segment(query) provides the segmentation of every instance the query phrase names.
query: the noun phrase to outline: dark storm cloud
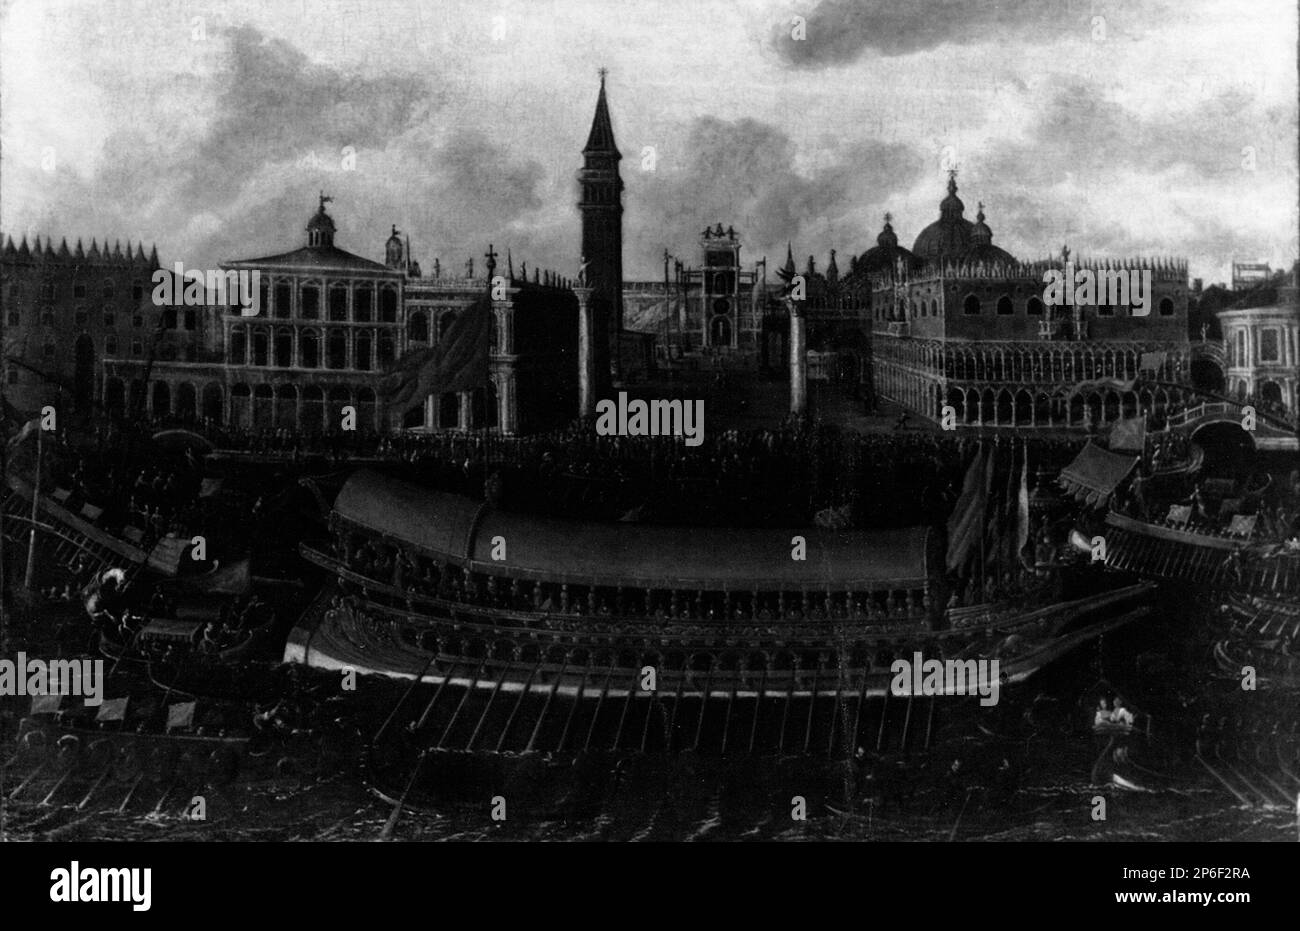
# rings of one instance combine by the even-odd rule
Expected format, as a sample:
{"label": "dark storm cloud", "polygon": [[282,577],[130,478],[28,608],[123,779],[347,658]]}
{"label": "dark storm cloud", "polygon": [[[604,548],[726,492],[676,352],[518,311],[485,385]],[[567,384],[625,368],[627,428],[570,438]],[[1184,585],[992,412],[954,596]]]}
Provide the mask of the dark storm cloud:
{"label": "dark storm cloud", "polygon": [[875,229],[864,228],[860,215],[867,206],[886,204],[893,194],[907,189],[926,168],[925,155],[904,145],[865,141],[840,146],[827,163],[802,172],[797,168],[797,145],[780,129],[753,119],[727,121],[711,117],[696,118],[682,144],[680,162],[667,153],[652,172],[639,172],[637,160],[626,158],[628,240],[625,263],[631,273],[644,274],[665,248],[694,262],[693,243],[706,225],[734,226],[742,238],[749,262],[765,253],[773,265],[784,257],[786,240],[794,239],[797,252],[817,254],[820,266],[830,248],[838,248],[842,271],[847,270],[847,256],[874,243]]}
{"label": "dark storm cloud", "polygon": [[[851,63],[870,51],[887,58],[932,49],[944,44],[959,45],[1037,37],[1067,30],[1088,36],[1093,12],[1091,4],[1070,0],[869,0],[823,0],[808,12],[797,8],[771,28],[772,43],[781,59],[794,67],[812,69]],[[792,33],[793,15],[802,15],[806,21],[805,38],[797,39]]]}

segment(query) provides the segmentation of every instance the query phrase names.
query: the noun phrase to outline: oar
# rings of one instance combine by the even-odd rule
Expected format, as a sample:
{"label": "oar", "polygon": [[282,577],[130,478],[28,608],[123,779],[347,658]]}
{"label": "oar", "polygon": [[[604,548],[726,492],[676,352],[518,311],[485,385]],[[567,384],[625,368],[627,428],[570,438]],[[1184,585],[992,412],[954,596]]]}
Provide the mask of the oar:
{"label": "oar", "polygon": [[1198,753],[1195,758],[1226,788],[1244,805],[1249,807],[1253,807],[1253,803],[1234,787],[1222,776]]}
{"label": "oar", "polygon": [[14,789],[5,797],[9,800],[15,800],[18,796],[35,777],[41,773],[50,761],[46,759]]}
{"label": "oar", "polygon": [[967,789],[967,793],[962,806],[948,838],[948,841],[951,842],[955,840],[960,822],[970,798],[974,791],[973,787]]}
{"label": "oar", "polygon": [[383,842],[389,840],[397,824],[405,804],[406,798],[418,777],[429,751],[427,748],[421,752],[416,766],[413,770],[412,775],[402,794],[390,815],[378,839]]}
{"label": "oar", "polygon": [[118,807],[117,812],[120,813],[124,812],[127,806],[131,800],[137,788],[144,778],[143,774],[137,776],[135,781],[128,790],[122,802]]}
{"label": "oar", "polygon": [[64,783],[76,769],[76,763],[73,762],[68,769],[58,780],[54,786],[41,802],[42,806],[47,805]]}
{"label": "oar", "polygon": [[83,810],[99,787],[107,777],[112,768],[111,764],[106,766],[101,775],[92,786],[81,801],[77,806],[78,811]]}

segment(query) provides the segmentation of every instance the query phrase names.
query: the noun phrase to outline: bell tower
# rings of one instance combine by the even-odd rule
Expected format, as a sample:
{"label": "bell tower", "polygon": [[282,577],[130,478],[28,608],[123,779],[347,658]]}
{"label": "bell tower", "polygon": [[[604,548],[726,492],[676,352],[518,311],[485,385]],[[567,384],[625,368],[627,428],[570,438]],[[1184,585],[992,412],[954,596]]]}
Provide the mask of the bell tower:
{"label": "bell tower", "polygon": [[624,186],[619,173],[620,153],[615,143],[606,98],[605,81],[606,69],[600,70],[600,88],[591,130],[583,152],[583,168],[579,171],[580,199],[578,204],[582,217],[582,259],[586,266],[585,284],[592,289],[593,340],[598,391],[608,387],[612,369],[617,369],[619,332],[623,329],[622,214],[621,194]]}

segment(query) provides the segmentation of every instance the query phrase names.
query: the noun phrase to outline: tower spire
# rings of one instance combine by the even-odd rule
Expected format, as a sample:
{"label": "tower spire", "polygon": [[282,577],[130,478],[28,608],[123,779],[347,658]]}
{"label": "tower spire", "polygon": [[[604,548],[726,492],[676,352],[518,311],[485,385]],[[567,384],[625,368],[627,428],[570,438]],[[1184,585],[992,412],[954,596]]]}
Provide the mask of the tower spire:
{"label": "tower spire", "polygon": [[623,328],[622,204],[621,195],[624,187],[619,172],[620,153],[615,142],[606,95],[606,71],[602,67],[597,102],[587,142],[582,152],[583,166],[578,175],[580,198],[578,206],[582,217],[581,254],[585,285],[593,291],[590,300],[592,357],[599,392],[612,382],[621,365],[618,360],[619,336]]}
{"label": "tower spire", "polygon": [[608,154],[621,159],[615,142],[606,98],[605,81],[607,69],[601,67],[599,71],[600,79],[600,88],[590,133],[583,154],[595,153]]}

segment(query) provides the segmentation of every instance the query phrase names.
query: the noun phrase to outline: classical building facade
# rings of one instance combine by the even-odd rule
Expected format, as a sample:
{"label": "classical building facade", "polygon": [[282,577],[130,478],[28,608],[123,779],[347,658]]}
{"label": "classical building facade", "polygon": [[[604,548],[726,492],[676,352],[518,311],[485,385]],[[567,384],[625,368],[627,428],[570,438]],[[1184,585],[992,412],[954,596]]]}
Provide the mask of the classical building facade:
{"label": "classical building facade", "polygon": [[[242,430],[286,429],[318,432],[341,427],[345,407],[354,408],[358,431],[376,431],[388,426],[378,395],[378,381],[404,348],[402,312],[405,272],[341,250],[334,243],[336,228],[323,198],[307,225],[305,246],[286,253],[223,263],[222,271],[259,273],[259,313],[245,317],[237,303],[197,308],[199,320],[192,348],[171,346],[166,324],[151,363],[128,357],[105,359],[103,393],[106,408],[117,411],[139,391],[147,375],[149,384],[145,408],[149,416],[209,420]],[[170,314],[167,308],[156,308],[164,321]]]}
{"label": "classical building facade", "polygon": [[[155,324],[150,299],[151,277],[158,264],[156,246],[146,256],[142,244],[110,247],[93,240],[87,250],[80,239],[72,249],[64,239],[58,247],[37,237],[30,247],[25,236],[18,246],[7,236],[0,254],[0,311],[3,315],[6,398],[20,410],[33,411],[48,403],[70,403],[78,409],[90,410],[98,396],[97,390],[103,358],[125,356],[144,359]],[[197,327],[196,317],[181,315],[174,325]]]}
{"label": "classical building facade", "polygon": [[[357,431],[497,429],[507,434],[548,429],[572,417],[576,407],[576,299],[567,283],[554,274],[535,272],[536,282],[494,273],[494,255],[477,276],[470,260],[462,277],[444,276],[437,262],[432,274],[424,277],[395,228],[384,246],[385,263],[373,261],[335,246],[336,227],[323,198],[306,226],[306,245],[286,253],[224,263],[222,271],[259,273],[259,313],[245,317],[237,303],[178,309],[155,308],[145,296],[148,335],[140,353],[104,359],[101,394],[109,412],[142,411],[151,417],[210,421],[243,430],[287,430],[315,433],[340,429],[351,407]],[[438,345],[459,313],[484,296],[493,297],[487,385],[468,391],[430,397],[408,413],[387,410],[380,388],[385,375],[405,353]]]}
{"label": "classical building facade", "polygon": [[1227,309],[1217,313],[1223,332],[1227,368],[1226,375],[1228,393],[1240,400],[1254,399],[1270,410],[1281,410],[1293,417],[1300,412],[1300,309],[1294,278],[1290,286],[1278,288],[1278,302],[1269,306]]}
{"label": "classical building facade", "polygon": [[[975,224],[965,219],[954,176],[950,177],[939,220],[923,230],[910,251],[899,247],[888,221],[876,248],[859,259],[853,276],[870,282],[874,380],[877,393],[938,423],[950,406],[959,425],[1068,428],[1100,425],[1143,411],[1161,413],[1188,380],[1191,354],[1187,330],[1188,281],[1185,262],[1171,259],[1072,260],[1075,270],[1151,273],[1152,289],[1147,316],[1134,316],[1132,305],[1044,306],[1044,272],[1066,267],[1068,249],[1058,260],[1024,263],[995,245],[981,205]],[[1144,355],[1157,368],[1138,377]]]}

